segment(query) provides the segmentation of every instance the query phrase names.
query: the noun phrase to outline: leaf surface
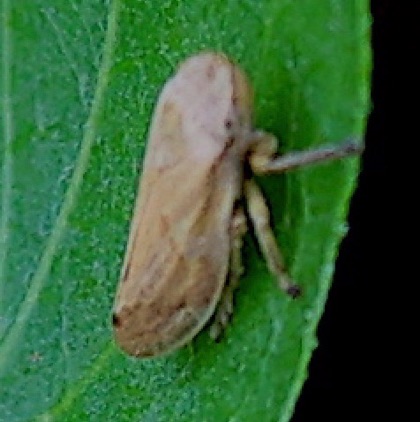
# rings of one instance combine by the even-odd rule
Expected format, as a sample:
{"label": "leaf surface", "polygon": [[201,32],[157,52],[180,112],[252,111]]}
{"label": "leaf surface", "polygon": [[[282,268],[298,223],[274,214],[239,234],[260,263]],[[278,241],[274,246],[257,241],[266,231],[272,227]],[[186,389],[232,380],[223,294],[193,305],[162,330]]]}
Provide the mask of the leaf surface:
{"label": "leaf surface", "polygon": [[247,235],[244,253],[246,272],[236,296],[235,316],[222,342],[214,344],[204,330],[191,345],[165,358],[143,361],[125,357],[112,342],[110,312],[127,236],[152,110],[161,86],[183,59],[201,50],[223,51],[245,68],[255,88],[255,125],[278,135],[282,151],[300,149],[353,136],[363,137],[368,110],[370,59],[368,2],[364,0],[294,1],[155,1],[121,0],[110,1],[1,0],[0,181],[0,420],[119,421],[288,421],[306,376],[306,367],[316,343],[315,332],[330,285],[338,245],[346,230],[346,213],[359,169],[358,158],[308,168],[285,175],[259,178],[273,213],[273,224],[291,274],[302,286],[305,294],[294,302],[278,291],[251,237]]}

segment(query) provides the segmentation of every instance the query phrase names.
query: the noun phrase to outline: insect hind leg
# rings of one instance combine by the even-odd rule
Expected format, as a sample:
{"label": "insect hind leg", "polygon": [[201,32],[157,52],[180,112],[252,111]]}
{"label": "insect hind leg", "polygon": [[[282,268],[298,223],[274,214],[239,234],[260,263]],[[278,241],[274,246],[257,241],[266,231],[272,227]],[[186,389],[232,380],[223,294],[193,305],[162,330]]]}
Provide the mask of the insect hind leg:
{"label": "insect hind leg", "polygon": [[219,339],[223,331],[228,324],[233,313],[233,295],[239,284],[240,277],[243,273],[242,256],[241,251],[243,243],[243,237],[247,230],[247,221],[242,207],[236,208],[232,218],[231,229],[231,248],[230,257],[228,278],[210,327],[210,336],[215,340]]}

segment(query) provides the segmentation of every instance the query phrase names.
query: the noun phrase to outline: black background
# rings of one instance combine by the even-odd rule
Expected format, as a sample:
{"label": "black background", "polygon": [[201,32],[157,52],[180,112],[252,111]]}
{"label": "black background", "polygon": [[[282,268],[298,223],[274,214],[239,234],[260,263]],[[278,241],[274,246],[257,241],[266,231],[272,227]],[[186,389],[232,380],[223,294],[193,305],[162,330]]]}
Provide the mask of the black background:
{"label": "black background", "polygon": [[309,375],[297,404],[292,422],[324,421],[357,421],[367,414],[372,406],[371,397],[375,390],[371,364],[375,359],[375,326],[372,311],[378,286],[379,272],[384,266],[382,251],[385,247],[384,242],[380,242],[380,233],[384,231],[383,223],[377,218],[383,210],[385,195],[383,185],[385,171],[384,154],[384,140],[387,135],[385,118],[387,105],[386,88],[391,85],[388,79],[389,46],[387,39],[390,35],[390,26],[388,1],[371,1],[373,64],[372,87],[372,112],[369,118],[365,140],[366,149],[362,159],[362,168],[357,189],[351,203],[349,218],[350,229],[340,248],[334,279],[325,311],[318,328],[319,345],[313,355],[309,368]]}

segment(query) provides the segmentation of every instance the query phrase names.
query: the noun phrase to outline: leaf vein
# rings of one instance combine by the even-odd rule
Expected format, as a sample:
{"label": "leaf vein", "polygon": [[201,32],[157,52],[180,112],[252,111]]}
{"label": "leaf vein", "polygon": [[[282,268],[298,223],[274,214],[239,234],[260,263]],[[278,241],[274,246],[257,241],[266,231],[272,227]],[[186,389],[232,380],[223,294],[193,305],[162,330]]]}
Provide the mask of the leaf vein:
{"label": "leaf vein", "polygon": [[41,9],[41,13],[45,16],[47,21],[53,30],[56,36],[55,38],[59,49],[67,61],[69,67],[73,76],[77,82],[78,86],[79,95],[79,99],[87,110],[88,106],[85,96],[83,94],[83,87],[82,78],[79,73],[77,67],[77,61],[73,58],[64,38],[64,33],[60,29],[53,17],[53,15],[49,9]]}
{"label": "leaf vein", "polygon": [[53,420],[62,420],[62,416],[71,406],[76,398],[82,394],[93,378],[95,374],[99,373],[111,357],[115,349],[110,342],[94,360],[80,378],[69,387],[65,394],[63,394],[62,399],[56,404],[45,412],[37,416],[35,420],[39,422]]}
{"label": "leaf vein", "polygon": [[74,168],[73,174],[63,200],[61,208],[44,250],[25,297],[20,306],[14,323],[9,330],[0,346],[0,375],[10,366],[10,361],[14,358],[16,346],[34,308],[40,293],[47,281],[53,260],[65,233],[69,217],[75,206],[77,198],[81,190],[84,175],[88,165],[93,144],[95,140],[97,126],[110,74],[116,42],[117,20],[119,1],[114,1],[111,5],[111,9],[108,16],[108,27],[105,37],[103,58],[98,74],[98,78],[91,109],[82,141],[79,155]]}
{"label": "leaf vein", "polygon": [[[4,291],[4,285],[6,278],[6,263],[9,247],[10,235],[11,201],[13,178],[13,168],[12,145],[14,135],[13,116],[11,101],[11,59],[12,51],[10,33],[9,21],[11,14],[10,0],[4,0],[2,3],[2,68],[2,112],[4,124],[3,132],[4,144],[4,159],[2,167],[2,185],[0,227],[0,316],[4,315],[6,307]],[[1,324],[0,326],[0,336],[3,334]]]}

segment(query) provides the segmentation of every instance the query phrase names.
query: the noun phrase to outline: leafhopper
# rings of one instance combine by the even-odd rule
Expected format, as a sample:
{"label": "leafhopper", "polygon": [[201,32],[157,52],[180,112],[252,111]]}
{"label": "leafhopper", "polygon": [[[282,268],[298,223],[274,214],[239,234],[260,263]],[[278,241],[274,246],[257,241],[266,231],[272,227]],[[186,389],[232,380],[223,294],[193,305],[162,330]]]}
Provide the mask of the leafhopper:
{"label": "leafhopper", "polygon": [[222,54],[209,52],[191,57],[182,64],[176,73],[165,85],[158,100],[151,125],[142,175],[130,230],[129,238],[113,311],[113,322],[117,344],[128,354],[139,357],[151,357],[165,354],[185,345],[211,320],[210,335],[217,339],[233,313],[233,295],[243,271],[241,259],[242,238],[248,226],[242,203],[246,204],[247,212],[263,255],[280,288],[293,297],[299,296],[300,289],[288,276],[281,253],[270,226],[270,215],[261,191],[253,179],[253,174],[281,173],[305,165],[361,153],[363,146],[355,140],[303,152],[294,152],[281,156],[277,155],[277,141],[274,136],[252,127],[252,90],[242,70]]}

